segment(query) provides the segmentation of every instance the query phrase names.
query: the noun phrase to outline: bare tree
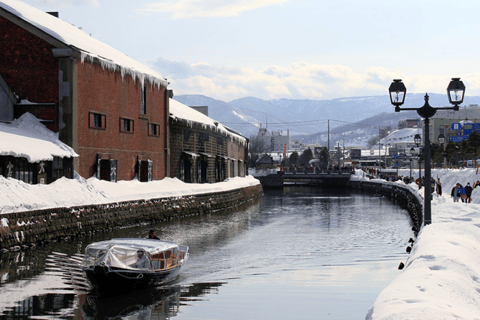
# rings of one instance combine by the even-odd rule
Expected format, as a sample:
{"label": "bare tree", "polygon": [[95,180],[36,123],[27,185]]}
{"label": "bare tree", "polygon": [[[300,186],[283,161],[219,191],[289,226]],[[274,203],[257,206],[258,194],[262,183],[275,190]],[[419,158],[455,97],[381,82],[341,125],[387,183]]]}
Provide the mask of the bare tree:
{"label": "bare tree", "polygon": [[266,152],[266,147],[264,144],[264,142],[260,137],[256,136],[250,136],[249,145],[249,151],[252,155],[255,154],[261,154]]}

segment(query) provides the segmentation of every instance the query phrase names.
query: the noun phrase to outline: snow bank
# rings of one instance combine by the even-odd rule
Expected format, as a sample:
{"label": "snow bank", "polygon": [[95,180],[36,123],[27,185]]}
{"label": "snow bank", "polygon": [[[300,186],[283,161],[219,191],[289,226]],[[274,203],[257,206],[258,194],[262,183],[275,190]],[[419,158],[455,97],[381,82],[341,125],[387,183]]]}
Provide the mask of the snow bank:
{"label": "snow bank", "polygon": [[15,179],[0,177],[0,214],[49,208],[111,203],[125,201],[160,198],[165,197],[177,197],[205,193],[226,191],[259,184],[260,182],[252,176],[231,178],[223,182],[212,184],[187,184],[175,178],[166,178],[160,181],[142,182],[136,180],[128,181],[110,182],[93,178],[85,179],[77,175],[75,179],[62,178],[48,185],[31,185]]}
{"label": "snow bank", "polygon": [[[432,201],[432,224],[422,228],[405,263],[405,267],[387,288],[381,292],[366,317],[368,320],[389,319],[480,319],[480,188],[474,189],[472,196],[472,203],[467,204],[460,202],[454,203],[450,195],[451,188],[458,182],[464,185],[468,182],[472,183],[480,178],[475,169],[450,170],[440,169],[434,169],[431,174],[435,178],[439,177],[443,187],[443,195],[439,197],[435,195]],[[399,170],[400,175],[409,175],[410,170]],[[418,177],[418,171],[414,170],[414,176]],[[423,189],[418,193],[423,196]]]}

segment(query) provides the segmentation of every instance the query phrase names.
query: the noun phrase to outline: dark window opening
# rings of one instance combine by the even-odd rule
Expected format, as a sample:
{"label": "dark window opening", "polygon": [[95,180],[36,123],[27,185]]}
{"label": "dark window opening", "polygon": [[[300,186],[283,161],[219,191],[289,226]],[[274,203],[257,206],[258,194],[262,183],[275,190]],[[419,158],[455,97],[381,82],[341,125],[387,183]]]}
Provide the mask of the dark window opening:
{"label": "dark window opening", "polygon": [[150,135],[153,136],[160,136],[160,125],[156,124],[150,124]]}
{"label": "dark window opening", "polygon": [[194,170],[192,163],[189,159],[183,158],[180,162],[180,174],[181,178],[184,182],[189,183],[193,182]]}
{"label": "dark window opening", "polygon": [[208,182],[208,164],[207,159],[200,159],[202,160],[197,160],[197,175],[198,183],[204,183]]}
{"label": "dark window opening", "polygon": [[89,117],[89,126],[90,128],[99,129],[105,129],[106,127],[106,115],[100,113],[90,112]]}
{"label": "dark window opening", "polygon": [[225,162],[223,159],[218,157],[215,162],[215,180],[216,182],[220,182],[224,180],[225,178]]}
{"label": "dark window opening", "polygon": [[134,129],[134,121],[130,119],[120,118],[120,131],[122,132],[133,133]]}

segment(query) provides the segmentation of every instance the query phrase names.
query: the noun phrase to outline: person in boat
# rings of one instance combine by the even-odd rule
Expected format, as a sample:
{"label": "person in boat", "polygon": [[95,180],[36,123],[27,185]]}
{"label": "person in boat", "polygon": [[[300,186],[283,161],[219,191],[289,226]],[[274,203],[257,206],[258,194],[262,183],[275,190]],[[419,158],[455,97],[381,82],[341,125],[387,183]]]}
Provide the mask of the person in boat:
{"label": "person in boat", "polygon": [[155,230],[150,230],[148,238],[151,239],[156,239],[160,240],[160,239],[157,235],[156,237],[156,233]]}
{"label": "person in boat", "polygon": [[150,269],[150,261],[147,257],[144,249],[140,249],[138,250],[137,251],[137,260],[133,267],[139,269]]}

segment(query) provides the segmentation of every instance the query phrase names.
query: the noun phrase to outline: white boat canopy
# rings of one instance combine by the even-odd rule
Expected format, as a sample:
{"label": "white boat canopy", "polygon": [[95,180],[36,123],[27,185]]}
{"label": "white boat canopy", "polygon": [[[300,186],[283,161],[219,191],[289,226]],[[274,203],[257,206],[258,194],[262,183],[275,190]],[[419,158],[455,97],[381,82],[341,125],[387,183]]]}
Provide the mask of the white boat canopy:
{"label": "white boat canopy", "polygon": [[151,255],[152,255],[168,250],[178,248],[178,244],[173,242],[166,241],[154,239],[144,239],[140,238],[136,239],[128,238],[116,238],[114,239],[93,243],[87,246],[87,251],[92,250],[103,250],[107,251],[114,246],[118,249],[130,250],[135,251],[138,249],[143,249]]}

